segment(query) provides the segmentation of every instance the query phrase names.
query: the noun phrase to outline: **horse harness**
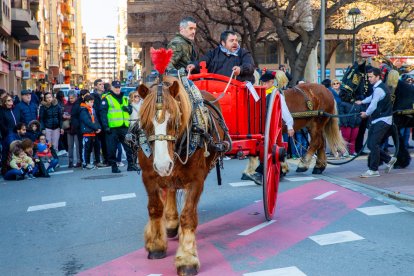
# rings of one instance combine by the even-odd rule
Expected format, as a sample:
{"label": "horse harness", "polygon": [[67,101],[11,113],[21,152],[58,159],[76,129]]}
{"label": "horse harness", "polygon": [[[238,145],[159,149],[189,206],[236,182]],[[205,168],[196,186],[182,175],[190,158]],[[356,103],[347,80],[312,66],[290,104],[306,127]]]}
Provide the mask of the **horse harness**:
{"label": "horse harness", "polygon": [[[152,154],[150,143],[156,141],[170,141],[175,143],[175,151],[174,158],[178,157],[183,165],[187,161],[182,161],[180,157],[186,156],[185,159],[187,159],[199,148],[205,148],[204,156],[208,157],[210,154],[209,150],[219,153],[222,160],[223,155],[231,149],[231,141],[228,129],[225,123],[221,112],[213,105],[203,99],[200,91],[195,85],[184,76],[178,76],[189,96],[192,105],[191,124],[187,129],[181,138],[166,134],[153,135],[147,136],[145,130],[140,127],[139,120],[134,123],[127,134],[126,139],[130,144],[133,150],[137,152],[141,149],[148,159]],[[163,83],[161,78],[157,87],[156,110],[156,118],[157,122],[163,122],[164,118],[162,89]],[[216,120],[219,126],[224,132],[224,140],[222,140],[219,134],[218,127],[215,121]],[[179,117],[175,123],[176,129],[180,127]],[[215,116],[207,106],[214,110]]]}

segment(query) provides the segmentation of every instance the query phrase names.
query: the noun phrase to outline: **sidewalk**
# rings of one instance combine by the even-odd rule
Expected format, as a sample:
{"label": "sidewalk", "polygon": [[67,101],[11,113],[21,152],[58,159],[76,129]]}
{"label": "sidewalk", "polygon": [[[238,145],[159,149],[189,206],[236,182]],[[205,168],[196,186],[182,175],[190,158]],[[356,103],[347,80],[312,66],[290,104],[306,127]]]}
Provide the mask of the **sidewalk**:
{"label": "sidewalk", "polygon": [[[367,170],[367,156],[361,156],[349,163],[337,166],[333,165],[328,165],[327,169],[325,170],[324,175],[329,176],[329,175],[350,180],[364,187],[375,191],[381,194],[386,195],[392,198],[405,201],[409,201],[414,204],[414,153],[412,149],[409,150],[412,158],[410,165],[404,169],[394,169],[388,174],[384,173],[385,166],[384,165],[379,168],[380,177],[366,178],[361,178],[358,176]],[[289,162],[291,172],[295,171],[296,169],[297,160],[288,159],[288,164]],[[338,160],[337,162],[344,161],[342,160]]]}

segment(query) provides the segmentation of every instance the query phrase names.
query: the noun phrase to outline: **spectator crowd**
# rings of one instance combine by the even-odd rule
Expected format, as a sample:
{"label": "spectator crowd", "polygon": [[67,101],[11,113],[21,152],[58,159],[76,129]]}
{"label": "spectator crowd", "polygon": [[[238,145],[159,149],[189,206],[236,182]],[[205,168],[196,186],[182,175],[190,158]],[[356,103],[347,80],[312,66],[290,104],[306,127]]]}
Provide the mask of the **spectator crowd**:
{"label": "spectator crowd", "polygon": [[26,90],[21,90],[21,98],[0,88],[0,107],[1,173],[5,180],[15,180],[32,179],[38,177],[50,177],[50,174],[60,167],[60,157],[67,155],[69,163],[68,168],[93,169],[99,167],[112,166],[112,173],[120,173],[119,167],[126,166],[122,161],[122,155],[124,151],[128,162],[127,171],[138,171],[137,158],[133,154],[128,144],[124,142],[131,121],[137,118],[141,101],[137,91],[132,91],[127,97],[120,92],[121,83],[117,81],[104,85],[103,81],[99,79],[94,82],[94,91],[84,90],[70,90],[67,96],[62,90],[55,93]]}

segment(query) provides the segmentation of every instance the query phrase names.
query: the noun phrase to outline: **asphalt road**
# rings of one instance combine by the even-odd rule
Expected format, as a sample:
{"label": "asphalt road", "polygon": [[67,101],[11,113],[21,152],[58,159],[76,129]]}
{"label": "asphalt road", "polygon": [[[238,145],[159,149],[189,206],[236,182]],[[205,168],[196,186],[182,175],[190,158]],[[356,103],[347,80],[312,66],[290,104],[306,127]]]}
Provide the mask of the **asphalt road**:
{"label": "asphalt road", "polygon": [[[241,183],[240,174],[246,161],[228,160],[222,173],[223,185],[217,187],[215,172],[209,175],[199,207],[199,252],[202,265],[199,275],[413,275],[414,251],[414,206],[385,198],[373,192],[354,185],[344,178],[336,177],[334,172],[315,178],[309,172],[302,175],[291,173],[280,184],[277,212],[273,222],[265,224],[262,205],[262,188],[252,183]],[[0,182],[0,275],[73,275],[80,272],[84,275],[174,275],[173,256],[177,241],[172,240],[168,258],[149,262],[145,260],[143,230],[147,220],[147,199],[140,177],[134,172],[127,172],[125,167],[120,175],[112,175],[109,169],[85,171],[62,168],[49,179],[41,178],[16,182]]]}

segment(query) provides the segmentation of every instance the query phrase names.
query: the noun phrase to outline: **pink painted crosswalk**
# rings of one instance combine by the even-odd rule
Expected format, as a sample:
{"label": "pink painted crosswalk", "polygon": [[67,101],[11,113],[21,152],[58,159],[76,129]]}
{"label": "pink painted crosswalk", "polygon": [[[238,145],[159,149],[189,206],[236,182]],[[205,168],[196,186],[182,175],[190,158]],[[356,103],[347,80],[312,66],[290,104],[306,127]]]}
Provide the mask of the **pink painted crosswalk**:
{"label": "pink painted crosswalk", "polygon": [[[325,181],[314,181],[280,194],[278,198],[278,207],[274,223],[270,223],[264,227],[243,236],[237,234],[264,223],[264,215],[251,215],[256,212],[263,213],[262,203],[259,202],[199,226],[197,237],[199,257],[201,262],[201,269],[199,275],[238,275],[257,270],[261,263],[307,238],[321,229],[344,216],[367,201],[368,197]],[[79,275],[148,275],[152,274],[175,275],[174,257],[178,242],[177,240],[170,240],[167,258],[160,260],[147,260],[145,249],[141,249],[119,258],[80,273]],[[331,191],[337,191],[320,200],[315,200],[315,198]],[[243,269],[241,271],[234,268]]]}

